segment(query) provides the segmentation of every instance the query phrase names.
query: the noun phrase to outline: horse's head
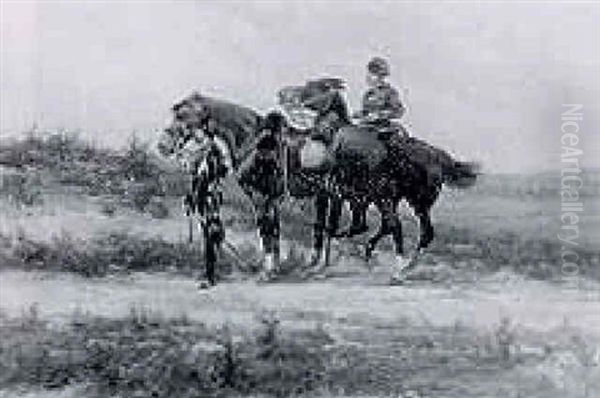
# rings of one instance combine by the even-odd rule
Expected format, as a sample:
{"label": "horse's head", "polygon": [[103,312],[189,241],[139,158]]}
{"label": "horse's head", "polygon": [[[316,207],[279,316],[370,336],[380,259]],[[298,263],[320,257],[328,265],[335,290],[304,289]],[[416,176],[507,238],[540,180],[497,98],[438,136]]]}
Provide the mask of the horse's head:
{"label": "horse's head", "polygon": [[203,98],[199,93],[195,92],[174,105],[171,109],[172,113],[163,130],[158,143],[158,149],[161,154],[165,156],[169,156],[177,153],[183,149],[191,137],[198,134],[202,134],[203,128],[205,127],[208,115],[203,103]]}
{"label": "horse's head", "polygon": [[209,145],[207,129],[210,125],[209,120],[209,114],[204,104],[204,98],[199,93],[195,92],[177,103],[171,108],[172,113],[163,130],[160,135],[157,147],[159,153],[166,157],[174,156],[182,170],[186,172],[195,172],[199,161],[200,162],[205,158]]}

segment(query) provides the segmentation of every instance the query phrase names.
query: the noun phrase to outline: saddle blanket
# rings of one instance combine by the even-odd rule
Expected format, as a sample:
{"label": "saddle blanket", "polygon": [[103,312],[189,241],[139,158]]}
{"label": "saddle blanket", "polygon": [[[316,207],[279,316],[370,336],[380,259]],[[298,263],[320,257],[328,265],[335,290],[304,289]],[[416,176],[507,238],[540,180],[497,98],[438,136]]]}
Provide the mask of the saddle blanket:
{"label": "saddle blanket", "polygon": [[300,166],[304,169],[322,169],[328,166],[331,156],[327,146],[323,142],[312,139],[307,139],[300,151]]}

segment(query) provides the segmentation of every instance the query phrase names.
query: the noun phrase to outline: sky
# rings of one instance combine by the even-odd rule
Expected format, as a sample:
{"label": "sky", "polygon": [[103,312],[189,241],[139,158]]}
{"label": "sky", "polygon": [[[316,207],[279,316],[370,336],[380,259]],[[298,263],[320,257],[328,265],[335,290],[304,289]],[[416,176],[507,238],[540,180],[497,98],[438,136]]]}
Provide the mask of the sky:
{"label": "sky", "polygon": [[579,143],[584,152],[581,165],[600,168],[600,4],[592,2],[454,2],[310,1],[301,2],[117,1],[12,2],[1,0],[1,137],[19,135],[35,126],[41,130],[61,129],[81,132],[82,136],[103,145],[124,145],[132,132],[153,141],[169,115],[170,105],[194,89],[266,112],[275,106],[275,92],[284,85],[297,84],[319,76],[340,76],[348,82],[347,97],[352,109],[358,109],[365,86],[365,65],[372,56],[384,56],[392,65],[391,83],[398,88],[408,109],[404,122],[413,134],[450,151],[461,159],[478,160],[488,172],[533,172],[560,168],[561,114],[565,103],[584,104]]}

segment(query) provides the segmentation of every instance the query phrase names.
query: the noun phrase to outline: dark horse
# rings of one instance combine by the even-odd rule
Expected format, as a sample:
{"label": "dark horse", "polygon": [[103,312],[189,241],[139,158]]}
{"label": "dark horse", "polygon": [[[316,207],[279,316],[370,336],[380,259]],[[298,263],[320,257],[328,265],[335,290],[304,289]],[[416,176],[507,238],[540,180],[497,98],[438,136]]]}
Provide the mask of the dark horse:
{"label": "dark horse", "polygon": [[[477,173],[475,164],[457,161],[444,151],[408,135],[401,126],[390,126],[383,131],[372,126],[351,123],[347,106],[341,93],[343,85],[339,79],[326,78],[307,82],[304,86],[285,88],[279,97],[296,97],[295,101],[316,113],[317,134],[312,135],[327,145],[330,156],[329,176],[334,192],[330,192],[330,206],[329,229],[334,235],[344,199],[350,201],[355,211],[360,211],[370,203],[375,203],[381,214],[381,223],[378,232],[367,241],[366,254],[368,259],[381,238],[390,234],[393,238],[397,257],[393,279],[401,279],[407,270],[415,264],[419,253],[430,244],[435,235],[430,216],[430,210],[437,199],[443,184],[461,188],[471,186],[475,181]],[[404,258],[402,227],[397,211],[399,202],[404,199],[410,204],[419,220],[421,231],[417,249],[410,258]],[[351,230],[336,233],[339,236],[352,236]],[[317,228],[324,225],[317,223]]]}

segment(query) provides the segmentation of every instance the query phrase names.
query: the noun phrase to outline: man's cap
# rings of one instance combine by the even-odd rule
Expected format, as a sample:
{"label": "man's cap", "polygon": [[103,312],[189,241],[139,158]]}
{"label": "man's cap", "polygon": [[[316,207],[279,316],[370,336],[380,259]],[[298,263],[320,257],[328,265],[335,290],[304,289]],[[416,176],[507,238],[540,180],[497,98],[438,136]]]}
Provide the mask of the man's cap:
{"label": "man's cap", "polygon": [[390,67],[387,61],[380,57],[373,57],[369,62],[367,66],[368,72],[374,75],[382,77],[390,75]]}

